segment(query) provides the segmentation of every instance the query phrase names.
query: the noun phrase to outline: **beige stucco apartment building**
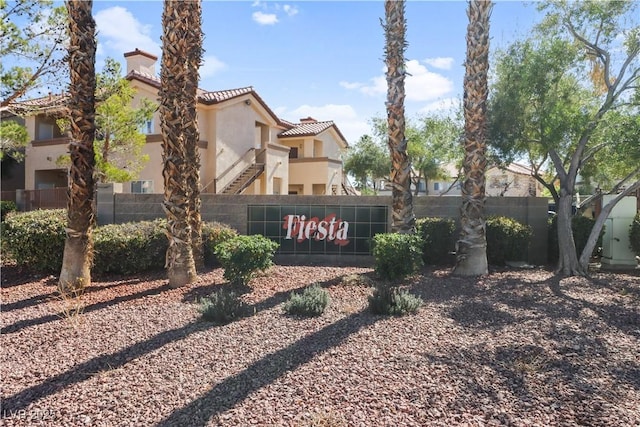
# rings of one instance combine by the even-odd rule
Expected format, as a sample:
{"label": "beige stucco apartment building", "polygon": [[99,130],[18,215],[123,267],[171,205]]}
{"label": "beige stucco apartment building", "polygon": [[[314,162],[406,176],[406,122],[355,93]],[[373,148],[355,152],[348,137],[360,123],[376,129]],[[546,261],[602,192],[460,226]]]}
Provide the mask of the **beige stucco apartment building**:
{"label": "beige stucco apartment building", "polygon": [[[200,135],[201,185],[203,193],[258,194],[340,195],[349,192],[349,188],[343,184],[342,151],[347,148],[347,141],[333,121],[318,121],[309,117],[294,123],[279,119],[251,86],[237,89],[214,91],[199,90],[197,110]],[[64,107],[65,97],[58,95],[22,102],[20,108],[31,113],[26,115],[23,121],[32,140],[25,149],[25,186],[26,190],[67,187],[67,170],[56,165],[56,159],[67,152],[69,139],[62,135],[55,121]],[[145,127],[147,142],[144,152],[151,158],[136,181],[122,184],[121,192],[163,193],[162,160],[162,139],[158,112]],[[143,98],[158,101],[159,79],[156,74],[157,56],[136,49],[125,54],[127,65],[127,78],[136,90],[134,106]]]}

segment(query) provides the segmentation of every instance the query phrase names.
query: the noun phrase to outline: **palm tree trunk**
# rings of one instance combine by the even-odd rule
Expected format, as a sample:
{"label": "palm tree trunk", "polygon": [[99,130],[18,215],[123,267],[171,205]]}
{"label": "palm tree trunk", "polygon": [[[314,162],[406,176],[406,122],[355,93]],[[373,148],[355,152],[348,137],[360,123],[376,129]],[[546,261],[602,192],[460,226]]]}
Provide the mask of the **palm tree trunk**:
{"label": "palm tree trunk", "polygon": [[93,201],[95,188],[94,171],[95,160],[93,143],[95,138],[95,100],[96,78],[95,73],[96,35],[96,25],[92,15],[92,1],[80,0],[68,0],[66,4],[69,18],[69,32],[70,36],[68,52],[68,58],[70,70],[69,103],[72,140],[69,146],[71,164],[69,174],[68,199],[68,223],[59,285],[61,292],[78,291],[91,284],[92,242],[92,228],[95,218]]}
{"label": "palm tree trunk", "polygon": [[191,229],[189,221],[189,187],[187,177],[188,172],[185,129],[188,123],[192,119],[189,115],[188,104],[195,102],[195,98],[190,99],[186,93],[188,82],[188,73],[185,64],[184,53],[190,50],[187,34],[193,19],[190,8],[184,7],[185,3],[174,0],[165,0],[162,19],[163,29],[163,49],[161,71],[160,105],[159,109],[162,133],[164,193],[163,207],[167,216],[168,224],[167,234],[169,241],[166,257],[166,265],[170,287],[179,287],[193,282],[197,276],[191,246]]}
{"label": "palm tree trunk", "polygon": [[384,26],[386,43],[385,50],[385,60],[387,68],[387,108],[388,142],[392,164],[390,179],[392,187],[392,232],[411,234],[415,232],[415,219],[412,196],[410,189],[411,163],[407,153],[407,140],[405,136],[405,113],[404,109],[405,89],[404,81],[406,72],[405,70],[404,53],[407,45],[406,38],[405,0],[385,0],[385,13],[386,21]]}
{"label": "palm tree trunk", "polygon": [[191,101],[185,107],[188,111],[188,119],[184,129],[185,135],[187,165],[187,183],[189,190],[189,202],[188,211],[191,230],[191,243],[193,256],[196,268],[200,269],[204,267],[204,257],[202,235],[201,203],[200,194],[200,157],[198,149],[199,135],[196,106],[197,102],[197,91],[199,79],[199,68],[202,61],[202,31],[201,27],[202,7],[200,0],[184,2],[183,7],[188,8],[192,19],[191,23],[186,34],[188,50],[185,54],[187,70],[185,94]]}
{"label": "palm tree trunk", "polygon": [[457,260],[452,274],[464,276],[482,275],[488,273],[484,210],[485,197],[486,141],[486,115],[488,88],[489,52],[489,19],[492,7],[491,1],[471,0],[468,7],[467,54],[465,67],[464,88],[465,146],[464,170],[465,178],[462,189],[461,226],[461,233],[456,245]]}

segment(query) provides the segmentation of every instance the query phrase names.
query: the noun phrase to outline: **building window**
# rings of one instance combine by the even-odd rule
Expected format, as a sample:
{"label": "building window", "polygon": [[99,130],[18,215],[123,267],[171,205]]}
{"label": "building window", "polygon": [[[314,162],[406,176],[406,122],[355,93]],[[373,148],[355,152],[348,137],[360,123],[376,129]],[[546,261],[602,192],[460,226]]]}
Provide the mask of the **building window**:
{"label": "building window", "polygon": [[40,140],[44,140],[53,139],[54,137],[54,125],[49,123],[42,123],[42,122],[38,124],[38,139]]}
{"label": "building window", "polygon": [[434,191],[440,191],[441,187],[439,182],[435,182],[434,185]]}
{"label": "building window", "polygon": [[298,147],[291,147],[289,153],[289,158],[292,159],[297,159],[298,157]]}
{"label": "building window", "polygon": [[146,121],[146,122],[142,124],[139,130],[141,134],[153,134],[154,132],[154,123],[153,119],[151,119]]}
{"label": "building window", "polygon": [[153,180],[140,180],[138,181],[131,181],[131,193],[138,194],[144,194],[153,193]]}

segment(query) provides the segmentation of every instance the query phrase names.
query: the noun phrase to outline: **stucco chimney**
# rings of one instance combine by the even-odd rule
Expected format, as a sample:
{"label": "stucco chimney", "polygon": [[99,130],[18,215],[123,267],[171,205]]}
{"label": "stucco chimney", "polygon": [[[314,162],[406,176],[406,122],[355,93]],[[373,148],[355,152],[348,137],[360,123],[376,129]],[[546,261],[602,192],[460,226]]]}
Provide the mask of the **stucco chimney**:
{"label": "stucco chimney", "polygon": [[158,57],[150,53],[139,50],[137,47],[134,51],[125,53],[124,56],[126,60],[127,66],[127,75],[133,71],[139,72],[143,74],[147,74],[152,76],[156,76],[155,69],[155,64],[158,58]]}
{"label": "stucco chimney", "polygon": [[317,120],[311,117],[306,117],[308,118],[302,118],[300,119],[300,123],[317,123]]}

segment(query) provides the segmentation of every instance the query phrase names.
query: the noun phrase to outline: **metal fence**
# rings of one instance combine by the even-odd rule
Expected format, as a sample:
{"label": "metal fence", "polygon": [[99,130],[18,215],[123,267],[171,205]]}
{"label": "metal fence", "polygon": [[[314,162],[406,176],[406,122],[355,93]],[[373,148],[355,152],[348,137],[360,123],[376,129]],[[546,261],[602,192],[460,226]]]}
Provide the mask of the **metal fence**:
{"label": "metal fence", "polygon": [[30,211],[40,209],[53,209],[66,208],[68,199],[67,194],[67,188],[60,188],[33,190],[1,191],[0,198],[4,200],[14,201],[20,211]]}

